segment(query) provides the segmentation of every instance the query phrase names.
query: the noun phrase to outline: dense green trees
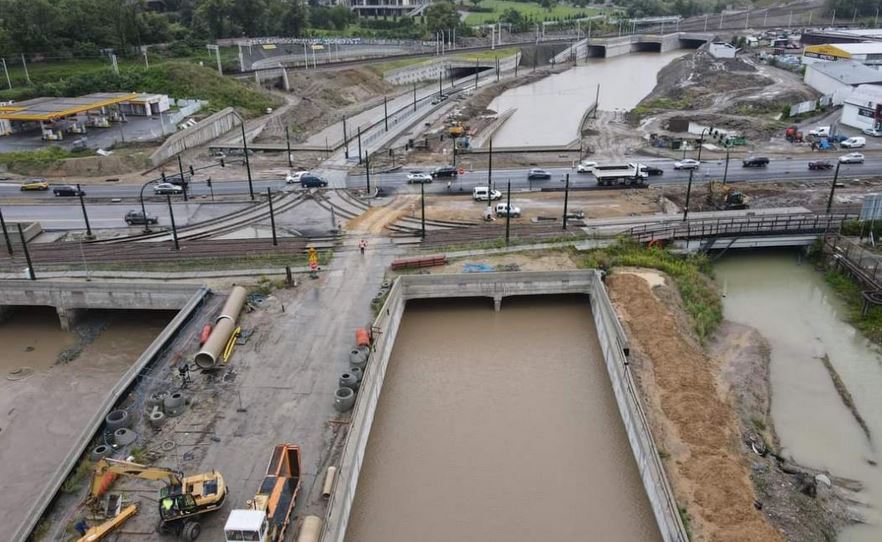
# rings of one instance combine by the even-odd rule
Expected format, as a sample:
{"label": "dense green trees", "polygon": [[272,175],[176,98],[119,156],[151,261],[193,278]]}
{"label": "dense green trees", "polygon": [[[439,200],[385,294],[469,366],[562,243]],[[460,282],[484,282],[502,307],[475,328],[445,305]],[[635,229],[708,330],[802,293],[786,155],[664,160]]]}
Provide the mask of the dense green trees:
{"label": "dense green trees", "polygon": [[450,30],[461,27],[461,22],[458,14],[453,4],[445,1],[432,4],[425,11],[426,26],[429,32],[433,35],[437,32]]}

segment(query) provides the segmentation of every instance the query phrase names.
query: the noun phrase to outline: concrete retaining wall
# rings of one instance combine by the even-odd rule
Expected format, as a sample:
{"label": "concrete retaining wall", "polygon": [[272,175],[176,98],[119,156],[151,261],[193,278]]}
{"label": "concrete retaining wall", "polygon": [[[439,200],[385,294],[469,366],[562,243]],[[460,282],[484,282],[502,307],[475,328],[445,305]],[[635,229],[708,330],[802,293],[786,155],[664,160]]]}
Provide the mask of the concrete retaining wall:
{"label": "concrete retaining wall", "polygon": [[[453,57],[441,57],[417,64],[388,71],[383,74],[383,79],[394,85],[401,85],[424,81],[437,81],[440,74],[447,81],[447,68],[471,68],[475,67],[475,62]],[[516,64],[520,62],[521,52],[515,54],[499,58],[500,72],[513,71]],[[496,64],[495,58],[478,62],[478,67],[495,70]]]}
{"label": "concrete retaining wall", "polygon": [[193,294],[195,286],[183,284],[55,282],[20,280],[10,280],[0,283],[0,305],[29,305],[62,307],[70,309],[134,309],[177,310],[186,305]]}
{"label": "concrete retaining wall", "polygon": [[65,459],[61,463],[45,485],[44,489],[23,519],[21,524],[11,537],[12,542],[25,542],[56,495],[64,481],[72,471],[92,440],[101,428],[105,417],[128,392],[148,365],[154,361],[174,338],[180,327],[184,325],[202,303],[209,290],[203,286],[189,285],[190,297],[184,306],[110,391],[101,406],[76,440]]}
{"label": "concrete retaining wall", "polygon": [[197,125],[171,135],[158,149],[151,154],[150,160],[153,165],[158,165],[164,163],[172,157],[188,149],[202,145],[226,133],[243,122],[242,118],[231,108],[226,108],[201,121]]}
{"label": "concrete retaining wall", "polygon": [[688,542],[687,536],[649,429],[626,358],[629,343],[610,302],[598,271],[583,271],[499,273],[401,276],[395,282],[373,326],[375,340],[351,421],[338,472],[329,502],[321,538],[322,542],[343,542],[373,419],[389,361],[407,300],[421,298],[488,297],[494,299],[498,308],[503,298],[513,295],[590,294],[593,317],[620,413],[664,542]]}

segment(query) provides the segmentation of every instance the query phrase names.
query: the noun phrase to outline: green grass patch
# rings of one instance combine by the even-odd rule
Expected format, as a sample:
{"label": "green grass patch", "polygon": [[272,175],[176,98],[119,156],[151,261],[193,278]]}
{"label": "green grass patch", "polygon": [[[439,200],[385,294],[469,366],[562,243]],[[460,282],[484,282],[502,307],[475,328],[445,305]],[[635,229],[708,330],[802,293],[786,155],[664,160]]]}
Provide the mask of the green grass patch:
{"label": "green grass patch", "polygon": [[862,289],[851,277],[844,273],[834,270],[830,270],[825,275],[826,283],[846,302],[846,319],[866,337],[877,344],[882,344],[882,307],[871,305],[866,314],[862,313],[863,304]]}
{"label": "green grass patch", "polygon": [[418,57],[416,58],[408,58],[393,60],[375,64],[371,64],[365,67],[370,70],[379,75],[383,74],[390,71],[430,61],[431,60],[424,57]]}
{"label": "green grass patch", "polygon": [[513,9],[521,13],[525,18],[536,22],[593,16],[602,13],[602,9],[591,7],[582,8],[560,4],[556,4],[550,9],[546,9],[537,3],[518,2],[507,0],[483,0],[478,4],[480,8],[493,10],[489,12],[471,12],[465,19],[464,23],[469,26],[478,25],[496,21],[503,12],[508,9]]}
{"label": "green grass patch", "polygon": [[496,58],[505,58],[516,54],[520,49],[515,47],[506,48],[493,50],[487,50],[474,53],[466,53],[454,56],[455,58],[470,61],[478,60],[479,61],[493,60]]}
{"label": "green grass patch", "polygon": [[688,95],[684,95],[677,99],[669,98],[658,98],[640,103],[630,113],[639,118],[643,117],[658,111],[669,110],[679,110],[690,109],[692,106],[692,100]]}
{"label": "green grass patch", "polygon": [[73,158],[90,154],[88,151],[70,151],[54,145],[50,145],[34,151],[20,151],[16,152],[0,153],[0,164],[6,165],[11,170],[32,167],[50,167],[65,159]]}
{"label": "green grass patch", "polygon": [[582,267],[608,270],[619,266],[651,268],[664,272],[673,279],[683,301],[685,311],[692,318],[694,331],[701,341],[708,339],[719,326],[722,320],[722,306],[719,295],[713,285],[711,278],[712,269],[707,257],[696,255],[682,257],[660,248],[646,248],[632,241],[623,240],[609,247],[585,252],[581,263]]}
{"label": "green grass patch", "polygon": [[81,487],[83,483],[91,479],[94,463],[87,459],[82,459],[77,465],[75,469],[62,484],[61,489],[62,493],[71,493],[75,492]]}

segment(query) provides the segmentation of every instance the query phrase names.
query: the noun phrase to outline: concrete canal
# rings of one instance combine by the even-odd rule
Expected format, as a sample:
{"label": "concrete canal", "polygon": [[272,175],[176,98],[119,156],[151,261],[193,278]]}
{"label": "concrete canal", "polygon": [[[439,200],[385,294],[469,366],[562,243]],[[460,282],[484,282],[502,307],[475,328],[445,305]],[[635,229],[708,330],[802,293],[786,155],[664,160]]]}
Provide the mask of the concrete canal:
{"label": "concrete canal", "polygon": [[605,111],[630,110],[655,88],[658,71],[675,59],[691,52],[687,50],[677,50],[664,53],[637,53],[611,58],[590,58],[587,65],[581,65],[530,84],[508,90],[492,101],[488,108],[501,114],[515,107],[515,113],[498,129],[493,138],[494,146],[501,147],[536,145],[565,145],[576,139],[583,114],[594,102],[600,84],[599,108]]}
{"label": "concrete canal", "polygon": [[501,312],[493,312],[491,300],[461,300],[409,301],[394,347],[368,442],[346,539],[361,542],[437,542],[453,540],[593,540],[638,542],[660,540],[659,532],[634,460],[604,364],[586,296],[505,298]]}
{"label": "concrete canal", "polygon": [[[724,318],[757,328],[765,337],[771,347],[770,358],[771,414],[782,448],[782,455],[807,466],[828,470],[831,474],[860,481],[865,487],[862,497],[870,506],[862,511],[869,523],[848,528],[837,538],[841,542],[866,542],[882,540],[882,472],[876,464],[882,459],[874,442],[882,433],[882,354],[844,320],[844,306],[817,271],[793,252],[761,252],[725,258],[715,266],[717,278],[725,294]],[[857,410],[866,422],[870,434],[868,438],[840,397],[823,362],[826,355],[852,396]]]}

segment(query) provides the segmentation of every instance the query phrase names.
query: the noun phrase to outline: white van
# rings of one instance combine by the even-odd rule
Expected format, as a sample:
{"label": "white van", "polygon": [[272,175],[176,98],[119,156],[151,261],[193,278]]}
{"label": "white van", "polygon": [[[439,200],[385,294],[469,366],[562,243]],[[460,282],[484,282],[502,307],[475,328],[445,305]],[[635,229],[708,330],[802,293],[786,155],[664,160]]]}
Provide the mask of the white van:
{"label": "white van", "polygon": [[[473,199],[476,201],[488,201],[488,195],[489,187],[485,186],[478,186],[473,189]],[[491,195],[489,199],[494,200],[501,198],[501,192],[497,190],[493,190]]]}
{"label": "white van", "polygon": [[860,148],[865,146],[866,142],[866,138],[862,137],[851,137],[841,142],[841,148]]}

